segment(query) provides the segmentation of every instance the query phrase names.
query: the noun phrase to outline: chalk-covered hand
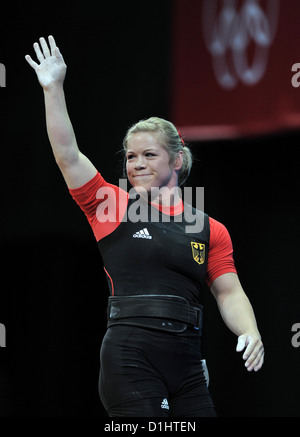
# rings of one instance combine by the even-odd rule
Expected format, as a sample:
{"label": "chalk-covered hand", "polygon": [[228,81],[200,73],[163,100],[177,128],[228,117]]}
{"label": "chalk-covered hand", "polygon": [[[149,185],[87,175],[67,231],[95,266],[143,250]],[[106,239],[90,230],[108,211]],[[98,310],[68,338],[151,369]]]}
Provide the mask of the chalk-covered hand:
{"label": "chalk-covered hand", "polygon": [[32,59],[30,55],[26,55],[25,58],[28,63],[35,71],[37,75],[39,82],[44,89],[47,90],[54,86],[59,84],[62,85],[66,74],[66,68],[67,68],[62,55],[57,47],[53,36],[48,36],[49,46],[46,41],[43,37],[39,39],[40,44],[36,42],[33,45],[39,64]]}

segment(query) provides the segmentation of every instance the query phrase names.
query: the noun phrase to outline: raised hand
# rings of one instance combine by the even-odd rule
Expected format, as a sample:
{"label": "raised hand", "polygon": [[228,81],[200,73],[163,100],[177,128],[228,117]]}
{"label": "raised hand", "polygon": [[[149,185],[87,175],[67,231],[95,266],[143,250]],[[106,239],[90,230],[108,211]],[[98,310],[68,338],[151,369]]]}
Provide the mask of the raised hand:
{"label": "raised hand", "polygon": [[36,41],[33,46],[38,60],[40,64],[36,63],[31,57],[30,55],[26,55],[25,58],[28,63],[35,71],[37,75],[39,82],[44,89],[47,90],[58,84],[62,85],[64,80],[67,68],[62,55],[57,47],[53,36],[50,35],[48,38],[50,50],[46,41],[43,37],[39,39],[40,46]]}

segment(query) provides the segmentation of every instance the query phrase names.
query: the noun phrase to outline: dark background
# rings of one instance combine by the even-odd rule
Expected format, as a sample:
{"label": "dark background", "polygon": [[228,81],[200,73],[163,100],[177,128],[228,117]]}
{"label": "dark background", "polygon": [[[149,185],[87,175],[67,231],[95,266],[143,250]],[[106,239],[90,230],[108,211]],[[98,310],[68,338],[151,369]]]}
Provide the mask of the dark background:
{"label": "dark background", "polygon": [[[6,325],[7,347],[0,349],[0,416],[69,417],[105,417],[98,395],[99,350],[105,330],[105,313],[108,290],[96,242],[85,218],[70,196],[52,155],[46,132],[42,90],[33,71],[24,59],[26,53],[34,55],[32,44],[41,36],[54,35],[68,67],[65,89],[69,111],[81,149],[111,183],[117,183],[122,176],[120,151],[124,134],[130,125],[140,119],[155,115],[169,119],[172,70],[172,1],[122,2],[98,3],[66,2],[41,8],[27,7],[6,12],[5,25],[0,31],[1,45],[0,62],[5,64],[7,77],[6,88],[0,88],[1,114],[1,277],[0,322]],[[206,294],[204,349],[210,372],[210,389],[219,417],[299,417],[299,381],[300,349],[292,346],[292,324],[300,322],[299,308],[300,300],[297,281],[299,232],[299,167],[298,148],[300,132],[294,131],[261,137],[190,144],[196,161],[187,185],[205,187],[205,212],[225,224],[232,236],[236,264],[242,284],[253,305],[266,350],[265,366],[258,374],[244,370],[242,357],[235,352],[236,337],[224,326],[209,288]]]}

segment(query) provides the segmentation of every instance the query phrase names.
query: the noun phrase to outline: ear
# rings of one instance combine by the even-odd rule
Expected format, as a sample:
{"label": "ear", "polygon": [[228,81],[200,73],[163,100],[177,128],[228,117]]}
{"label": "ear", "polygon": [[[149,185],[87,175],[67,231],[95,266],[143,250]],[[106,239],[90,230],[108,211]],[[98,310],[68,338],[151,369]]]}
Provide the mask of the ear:
{"label": "ear", "polygon": [[174,169],[176,170],[180,170],[181,166],[182,168],[183,162],[183,151],[179,151],[179,152],[176,159],[175,158],[174,165]]}

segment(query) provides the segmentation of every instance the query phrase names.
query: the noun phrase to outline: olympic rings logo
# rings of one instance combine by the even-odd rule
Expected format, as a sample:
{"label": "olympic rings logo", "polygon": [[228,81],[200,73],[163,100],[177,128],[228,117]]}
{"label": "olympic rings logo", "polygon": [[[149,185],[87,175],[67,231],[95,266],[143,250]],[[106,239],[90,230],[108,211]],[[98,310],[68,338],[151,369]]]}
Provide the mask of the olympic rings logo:
{"label": "olympic rings logo", "polygon": [[[258,83],[263,77],[267,67],[268,59],[269,49],[273,42],[277,31],[279,14],[279,6],[280,0],[267,0],[266,9],[266,13],[263,9],[260,0],[243,0],[242,5],[238,11],[236,0],[222,0],[220,9],[218,0],[203,0],[202,21],[204,39],[206,46],[212,57],[215,76],[220,86],[226,90],[234,89],[240,81],[247,86],[252,86]],[[252,41],[254,44],[254,53],[251,64],[248,59],[250,46]]]}

